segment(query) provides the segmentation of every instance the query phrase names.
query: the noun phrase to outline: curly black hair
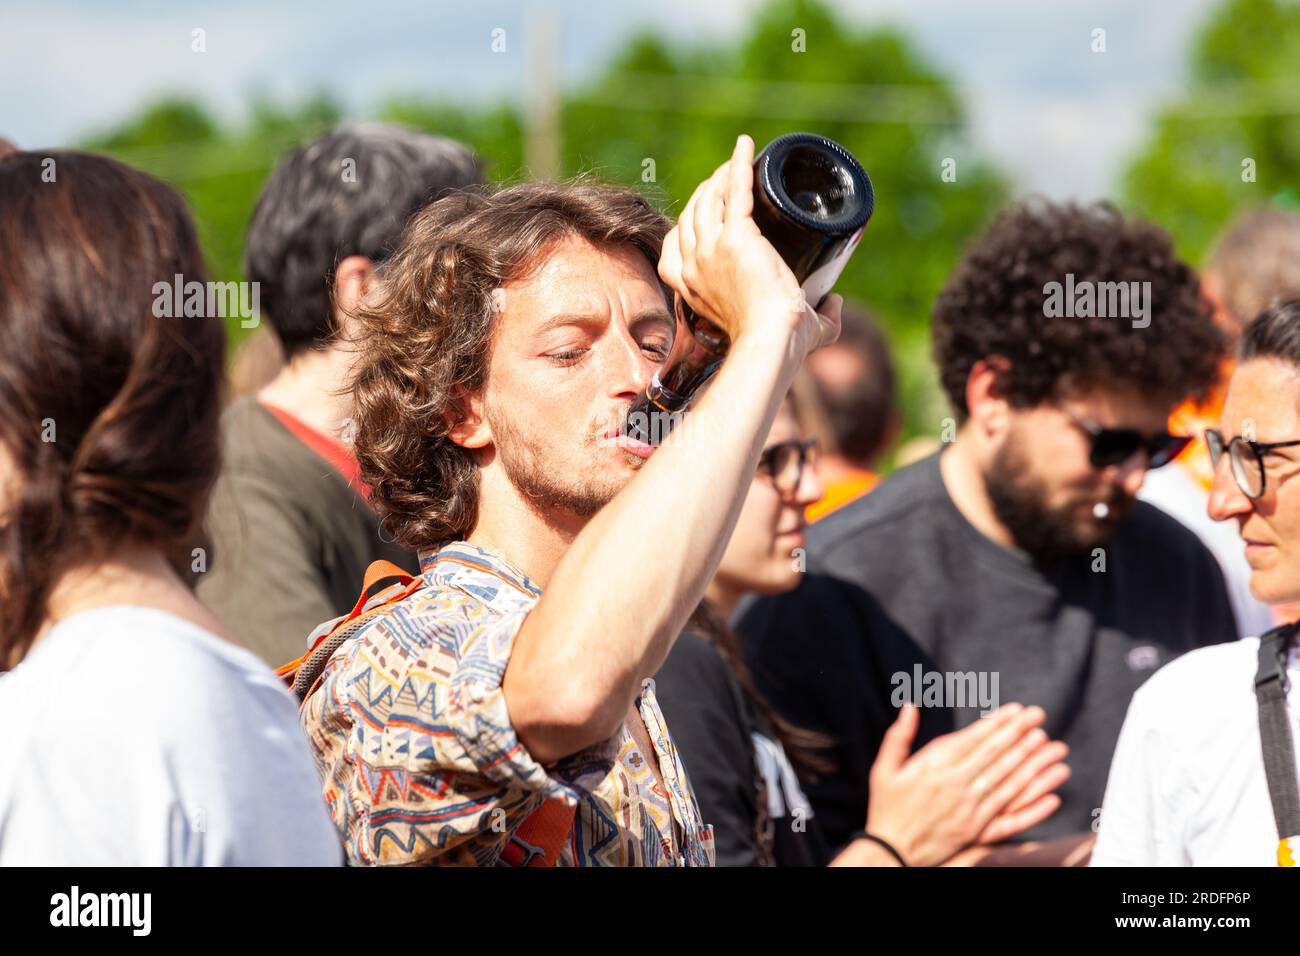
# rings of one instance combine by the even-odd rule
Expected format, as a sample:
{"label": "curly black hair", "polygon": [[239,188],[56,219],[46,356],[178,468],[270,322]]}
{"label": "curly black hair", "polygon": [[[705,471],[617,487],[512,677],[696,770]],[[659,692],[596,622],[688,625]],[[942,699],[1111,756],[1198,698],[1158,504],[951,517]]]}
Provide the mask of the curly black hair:
{"label": "curly black hair", "polygon": [[[969,248],[936,300],[932,323],[933,353],[945,392],[961,421],[970,414],[964,397],[970,371],[977,361],[998,355],[1008,363],[998,376],[998,389],[1015,408],[1034,407],[1064,390],[1126,387],[1172,406],[1188,397],[1203,398],[1216,379],[1227,341],[1214,322],[1195,270],[1176,257],[1169,236],[1153,223],[1124,215],[1108,203],[1081,204],[1032,199],[1009,208]],[[1063,301],[1049,294],[1068,282],[1079,283],[1150,283],[1146,302],[1148,326],[1115,316],[1073,317],[1050,305]]]}

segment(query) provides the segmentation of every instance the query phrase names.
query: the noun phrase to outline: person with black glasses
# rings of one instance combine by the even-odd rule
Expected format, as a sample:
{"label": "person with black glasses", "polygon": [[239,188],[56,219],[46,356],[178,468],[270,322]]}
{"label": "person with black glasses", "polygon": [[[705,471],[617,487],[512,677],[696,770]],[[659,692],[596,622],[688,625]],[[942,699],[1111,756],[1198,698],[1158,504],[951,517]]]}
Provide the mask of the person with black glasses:
{"label": "person with black glasses", "polygon": [[[1045,709],[1045,732],[1069,745],[1072,776],[1060,789],[1061,810],[1023,835],[1035,862],[1072,861],[1086,856],[1124,711],[1133,692],[1160,666],[1189,650],[1238,636],[1219,566],[1192,532],[1135,496],[1147,472],[1168,462],[1188,441],[1165,427],[1171,409],[1213,382],[1224,345],[1193,270],[1178,259],[1161,229],[1108,207],[1031,201],[1011,208],[971,245],[935,302],[932,349],[954,416],[938,422],[943,451],[891,475],[873,492],[808,528],[808,572],[790,593],[753,599],[739,609],[737,624],[757,687],[787,721],[836,740],[831,755],[841,770],[805,788],[830,844],[847,839],[871,793],[870,763],[903,701],[921,703],[919,743],[973,723],[1004,699]],[[1113,288],[1146,289],[1147,315],[1126,317],[1122,308],[1049,308],[1049,288],[1091,289],[1098,307]]]}
{"label": "person with black glasses", "polygon": [[690,777],[703,819],[714,828],[716,863],[721,866],[866,865],[939,865],[974,844],[994,844],[1047,818],[1060,803],[1052,791],[1068,777],[1065,745],[1048,739],[1039,727],[1045,716],[1040,709],[1005,706],[987,720],[934,741],[909,757],[917,713],[909,708],[895,722],[872,770],[878,783],[871,805],[859,808],[859,831],[841,847],[828,847],[800,782],[837,772],[824,753],[829,741],[781,719],[754,688],[727,617],[745,593],[780,593],[797,584],[804,540],[805,506],[821,497],[816,438],[804,436],[793,391],[778,411],[733,532],[704,599],[655,676],[655,692]]}
{"label": "person with black glasses", "polygon": [[[1220,865],[1295,866],[1300,858],[1300,817],[1295,744],[1300,732],[1300,644],[1296,639],[1297,624],[1292,623],[1243,640],[1190,653],[1157,674],[1133,695],[1110,771],[1093,865]],[[1230,380],[1218,427],[1205,432],[1213,476],[1207,511],[1213,520],[1236,523],[1250,571],[1250,589],[1255,598],[1272,606],[1300,601],[1300,442],[1300,299],[1266,309],[1243,333],[1238,364]]]}

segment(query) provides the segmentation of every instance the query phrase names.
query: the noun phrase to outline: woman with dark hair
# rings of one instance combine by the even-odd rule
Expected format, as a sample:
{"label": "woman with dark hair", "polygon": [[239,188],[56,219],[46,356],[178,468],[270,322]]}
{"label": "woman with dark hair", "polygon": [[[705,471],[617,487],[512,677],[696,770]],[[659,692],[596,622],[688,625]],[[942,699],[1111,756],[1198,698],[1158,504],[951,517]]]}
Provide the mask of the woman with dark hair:
{"label": "woman with dark hair", "polygon": [[[1256,636],[1194,650],[1160,669],[1133,695],[1113,757],[1091,866],[1296,866],[1300,859],[1300,811],[1296,743],[1300,736],[1300,624],[1290,623]],[[1213,520],[1236,523],[1250,570],[1250,591],[1257,600],[1274,607],[1300,600],[1300,342],[1300,299],[1267,308],[1245,329],[1217,427],[1204,432],[1213,476],[1207,511]]]}
{"label": "woman with dark hair", "polygon": [[933,865],[960,861],[956,854],[974,848],[961,863],[980,859],[984,850],[1041,822],[1060,805],[1054,790],[1069,777],[1064,743],[1050,741],[1040,726],[1046,717],[1041,708],[1009,704],[964,730],[939,737],[911,754],[919,713],[906,706],[886,735],[871,774],[871,804],[862,808],[863,828],[843,847],[827,847],[799,779],[836,773],[831,738],[794,726],[774,711],[757,689],[743,661],[740,642],[727,620],[744,595],[783,593],[799,583],[806,507],[822,495],[814,463],[815,446],[801,427],[794,390],[779,411],[726,551],[703,601],[656,676],[656,694],[691,778],[703,819],[714,827],[717,865]]}
{"label": "woman with dark hair", "polygon": [[183,546],[193,539],[219,464],[218,422],[225,335],[219,316],[184,317],[183,303],[159,302],[179,284],[206,280],[195,231],[180,196],[159,181],[109,159],[71,152],[17,153],[0,162],[0,634],[0,864],[68,864],[72,865],[337,864],[342,857],[288,693],[265,666],[229,640],[222,625],[194,598],[177,569],[194,560]]}

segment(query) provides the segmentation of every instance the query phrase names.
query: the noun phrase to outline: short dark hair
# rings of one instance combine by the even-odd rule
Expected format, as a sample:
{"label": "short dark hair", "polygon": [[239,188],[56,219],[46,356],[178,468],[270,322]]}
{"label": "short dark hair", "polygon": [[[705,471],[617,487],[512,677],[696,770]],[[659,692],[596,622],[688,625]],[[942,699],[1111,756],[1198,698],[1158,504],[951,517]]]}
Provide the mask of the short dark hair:
{"label": "short dark hair", "polygon": [[1300,215],[1292,211],[1268,206],[1247,211],[1234,220],[1217,241],[1204,270],[1206,274],[1216,279],[1222,304],[1240,329],[1271,305],[1300,295]]}
{"label": "short dark hair", "polygon": [[580,237],[601,249],[626,247],[642,255],[654,271],[670,224],[639,192],[583,180],[575,183],[526,182],[489,194],[465,193],[448,197],[425,208],[413,219],[396,254],[383,270],[378,294],[359,309],[358,360],[354,375],[355,449],[363,480],[372,488],[371,501],[385,514],[384,525],[401,545],[416,551],[469,535],[478,520],[479,477],[473,454],[448,436],[461,415],[461,392],[476,393],[486,384],[492,333],[501,317],[496,290],[539,269],[559,241],[568,236]]}
{"label": "short dark hair", "polygon": [[335,332],[331,303],[335,270],[342,259],[356,254],[381,263],[396,246],[406,223],[415,211],[449,192],[483,183],[482,164],[471,149],[454,141],[388,123],[340,127],[295,150],[276,168],[263,188],[249,226],[243,267],[249,280],[258,283],[261,308],[288,356],[328,344]]}
{"label": "short dark hair", "polygon": [[[155,286],[181,274],[187,282],[205,282],[204,264],[193,224],[181,196],[159,180],[108,158],[75,152],[18,153],[0,161],[0,356],[0,443],[15,461],[20,481],[0,530],[0,664],[26,652],[44,616],[55,574],[74,561],[94,560],[121,544],[147,545],[170,553],[197,532],[219,465],[219,424],[225,341],[224,321],[214,317],[160,317]],[[50,162],[58,177],[42,178]]]}
{"label": "short dark hair", "polygon": [[[1226,344],[1194,270],[1176,256],[1167,234],[1151,222],[1123,215],[1109,203],[1075,204],[1034,199],[1013,206],[970,246],[937,298],[933,315],[933,352],[943,387],[960,420],[968,417],[965,394],[970,371],[977,361],[999,356],[1009,364],[998,373],[998,389],[1014,407],[1034,407],[1066,389],[1128,388],[1172,406],[1188,397],[1202,397],[1216,379]],[[1141,329],[1121,318],[1048,316],[1048,284],[1065,282],[1072,273],[1075,283],[1149,283],[1150,326]]]}
{"label": "short dark hair", "polygon": [[895,412],[895,372],[888,342],[875,319],[867,309],[846,301],[843,306],[840,336],[830,348],[851,350],[863,361],[864,373],[846,387],[826,382],[816,376],[817,388],[838,452],[853,461],[865,464],[873,461],[883,452]]}
{"label": "short dark hair", "polygon": [[1258,358],[1275,358],[1300,369],[1300,299],[1293,299],[1271,306],[1258,315],[1244,330],[1239,346],[1239,361],[1243,362]]}

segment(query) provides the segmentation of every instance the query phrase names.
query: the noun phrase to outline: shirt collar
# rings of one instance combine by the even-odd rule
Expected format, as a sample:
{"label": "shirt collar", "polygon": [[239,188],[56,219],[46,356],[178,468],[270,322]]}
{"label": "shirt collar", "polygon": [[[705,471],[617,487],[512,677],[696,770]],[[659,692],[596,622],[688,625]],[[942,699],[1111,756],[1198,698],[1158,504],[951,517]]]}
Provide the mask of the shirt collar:
{"label": "shirt collar", "polygon": [[529,576],[497,551],[491,550],[461,540],[446,544],[435,550],[421,551],[420,556],[421,573],[431,577],[439,576],[443,569],[459,571],[466,569],[504,581],[512,587],[508,589],[535,600],[541,596],[542,591]]}

